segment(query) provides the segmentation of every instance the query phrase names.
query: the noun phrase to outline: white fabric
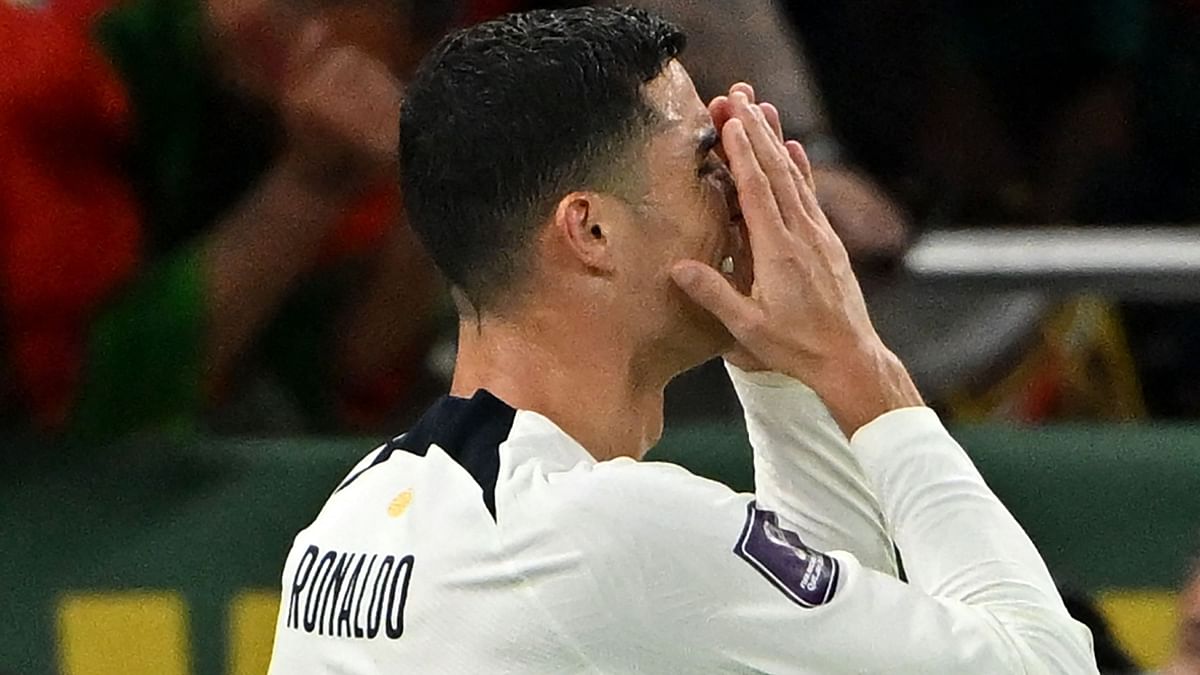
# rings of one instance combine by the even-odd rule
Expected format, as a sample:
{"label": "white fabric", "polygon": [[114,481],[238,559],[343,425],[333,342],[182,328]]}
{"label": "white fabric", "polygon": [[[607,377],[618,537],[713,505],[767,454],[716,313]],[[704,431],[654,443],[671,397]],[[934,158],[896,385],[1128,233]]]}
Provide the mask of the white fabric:
{"label": "white fabric", "polygon": [[778,512],[809,545],[822,550],[843,550],[855,555],[864,566],[896,576],[896,564],[893,545],[886,528],[880,507],[846,438],[815,392],[798,381],[777,373],[746,373],[731,365],[726,365],[744,410],[747,430],[754,453],[756,495],[760,504]]}
{"label": "white fabric", "polygon": [[[332,496],[313,524],[298,535],[283,572],[283,595],[271,675],[315,673],[769,673],[837,675],[854,673],[1010,675],[1016,673],[1068,675],[1096,673],[1088,630],[1070,619],[1035,548],[930,410],[896,410],[867,425],[848,443],[812,391],[787,378],[732,371],[754,447],[758,506],[778,511],[781,524],[797,532],[807,547],[830,550],[829,558],[797,546],[796,555],[830,561],[838,570],[831,600],[805,608],[733,550],[747,531],[748,506],[757,496],[735,492],[672,465],[618,460],[599,463],[549,420],[530,411],[518,411],[507,440],[501,444],[495,522],[485,508],[478,484],[453,460],[434,446],[425,458],[399,451]],[[389,638],[384,616],[376,637],[346,637],[371,619],[370,589],[355,601],[370,573],[351,583],[354,566],[390,555],[397,562],[379,587],[395,589],[395,601],[377,604],[403,634]],[[326,607],[344,608],[341,638],[304,630],[305,614],[323,594],[335,598]],[[901,548],[910,584],[896,580],[892,539]],[[330,551],[338,552],[323,576],[316,560]],[[336,561],[345,562],[339,588]]]}

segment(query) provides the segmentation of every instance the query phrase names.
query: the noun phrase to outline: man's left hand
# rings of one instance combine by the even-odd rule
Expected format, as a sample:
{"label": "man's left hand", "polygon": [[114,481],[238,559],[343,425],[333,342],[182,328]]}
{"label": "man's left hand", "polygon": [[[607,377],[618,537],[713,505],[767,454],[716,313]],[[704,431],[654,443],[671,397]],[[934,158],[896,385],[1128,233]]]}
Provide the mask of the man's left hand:
{"label": "man's left hand", "polygon": [[[818,201],[852,260],[875,260],[895,258],[903,254],[908,240],[908,224],[902,210],[870,178],[842,165],[829,164],[812,166]],[[746,371],[760,371],[768,369],[741,345],[724,355],[725,360]],[[728,96],[719,96],[708,105],[715,125],[719,130],[732,116]],[[769,102],[761,105],[772,128],[781,140],[785,140],[779,110]],[[730,89],[730,94],[737,92],[745,95],[753,104],[756,96],[754,88],[746,83],[737,83]]]}

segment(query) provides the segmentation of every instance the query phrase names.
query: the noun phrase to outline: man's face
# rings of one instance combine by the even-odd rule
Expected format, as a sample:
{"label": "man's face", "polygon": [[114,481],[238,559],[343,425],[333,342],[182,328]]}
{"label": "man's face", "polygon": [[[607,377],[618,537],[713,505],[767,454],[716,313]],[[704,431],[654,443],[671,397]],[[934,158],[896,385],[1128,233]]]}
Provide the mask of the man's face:
{"label": "man's face", "polygon": [[1168,672],[1172,675],[1200,675],[1200,570],[1193,575],[1190,583],[1181,594],[1179,602],[1179,618],[1176,653],[1172,667]]}
{"label": "man's face", "polygon": [[[669,272],[674,264],[685,259],[699,260],[720,270],[723,259],[742,249],[735,189],[723,159],[719,156],[720,141],[706,105],[701,101],[687,72],[677,61],[671,61],[660,76],[646,85],[644,96],[658,113],[661,123],[651,134],[642,154],[644,177],[640,196],[633,205],[630,225],[619,243],[620,265],[631,272],[625,279],[631,317],[637,317],[651,332],[651,337],[662,342],[664,348],[690,366],[714,356],[732,345],[732,338],[716,319],[686,298],[670,279]],[[739,260],[746,269],[750,263]]]}

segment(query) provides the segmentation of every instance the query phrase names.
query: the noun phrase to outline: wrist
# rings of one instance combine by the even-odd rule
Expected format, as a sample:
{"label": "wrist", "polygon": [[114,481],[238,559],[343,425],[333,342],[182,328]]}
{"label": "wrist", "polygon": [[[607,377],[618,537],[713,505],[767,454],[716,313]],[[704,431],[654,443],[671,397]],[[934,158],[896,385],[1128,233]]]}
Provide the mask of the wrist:
{"label": "wrist", "polygon": [[851,350],[821,367],[807,383],[826,402],[831,414],[848,437],[871,421],[893,410],[924,406],[924,402],[906,369],[897,356],[880,343],[873,346]]}

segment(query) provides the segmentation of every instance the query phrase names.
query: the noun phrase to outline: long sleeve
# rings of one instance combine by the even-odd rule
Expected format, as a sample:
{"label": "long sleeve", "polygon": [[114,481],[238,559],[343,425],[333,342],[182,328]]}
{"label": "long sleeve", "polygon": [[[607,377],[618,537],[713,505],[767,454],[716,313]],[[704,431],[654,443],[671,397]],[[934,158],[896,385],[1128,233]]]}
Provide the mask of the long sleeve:
{"label": "long sleeve", "polygon": [[892,533],[905,559],[910,583],[930,595],[956,600],[974,607],[985,608],[1011,638],[1040,655],[1048,672],[1079,672],[1081,665],[1062,632],[1067,613],[1043,560],[1022,528],[988,487],[964,451],[946,431],[932,410],[917,408],[890,412],[855,433],[851,443],[892,527]]}
{"label": "long sleeve", "polygon": [[880,507],[846,438],[816,393],[796,379],[774,373],[747,373],[727,363],[728,371],[744,410],[747,430],[753,451],[757,500],[763,506],[776,512],[811,545],[824,550],[843,550],[852,553],[867,567],[894,575],[896,570],[894,551]]}
{"label": "long sleeve", "polygon": [[593,661],[623,673],[636,667],[652,672],[758,672],[796,675],[969,673],[975,675],[1093,675],[1097,672],[1087,629],[1069,617],[1032,543],[992,493],[931,411],[916,408],[888,414],[861,430],[851,444],[899,542],[912,581],[908,583],[867,567],[844,550],[821,551],[755,500],[671,466],[612,461],[556,482],[553,508],[539,502],[538,508],[552,513],[570,542],[548,543],[538,559],[555,560],[576,556],[584,562],[586,585],[568,577],[541,587],[538,597]]}

